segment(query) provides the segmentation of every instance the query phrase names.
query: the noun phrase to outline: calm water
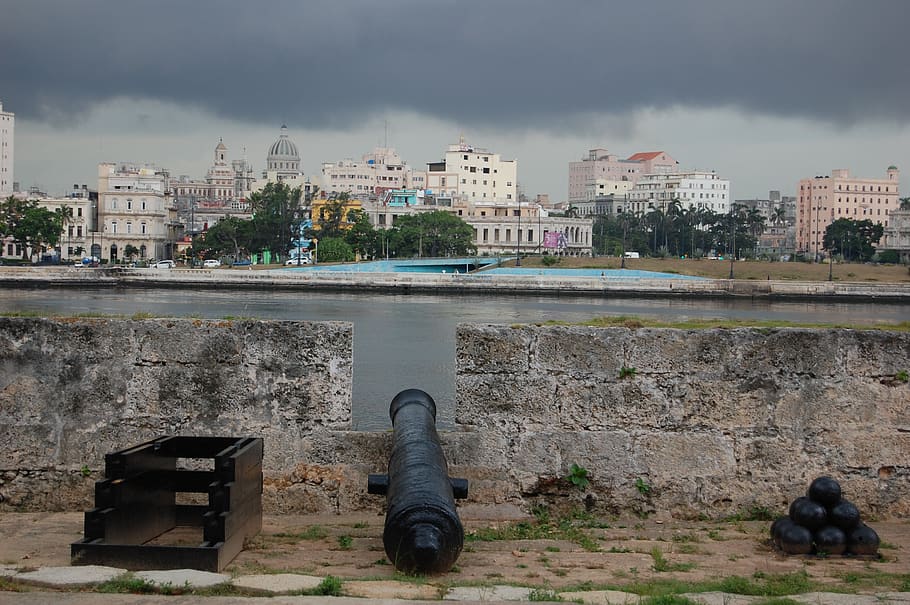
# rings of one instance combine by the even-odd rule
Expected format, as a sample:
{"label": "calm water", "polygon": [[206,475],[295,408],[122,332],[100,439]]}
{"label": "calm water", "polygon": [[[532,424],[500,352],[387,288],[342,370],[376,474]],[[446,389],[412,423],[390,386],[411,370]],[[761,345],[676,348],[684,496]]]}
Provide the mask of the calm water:
{"label": "calm water", "polygon": [[98,313],[124,316],[144,311],[157,316],[220,318],[228,316],[310,321],[342,320],[354,323],[353,423],[358,430],[384,430],[390,427],[387,411],[390,400],[402,389],[412,387],[424,389],[433,396],[439,406],[439,426],[446,429],[453,426],[455,325],[462,322],[506,324],[539,322],[549,320],[580,321],[604,315],[629,315],[669,319],[708,318],[771,319],[794,321],[871,323],[907,321],[910,311],[907,305],[684,299],[640,299],[549,296],[461,295],[442,296],[359,293],[215,291],[72,289],[6,290],[0,291],[0,312],[37,311],[58,314]]}

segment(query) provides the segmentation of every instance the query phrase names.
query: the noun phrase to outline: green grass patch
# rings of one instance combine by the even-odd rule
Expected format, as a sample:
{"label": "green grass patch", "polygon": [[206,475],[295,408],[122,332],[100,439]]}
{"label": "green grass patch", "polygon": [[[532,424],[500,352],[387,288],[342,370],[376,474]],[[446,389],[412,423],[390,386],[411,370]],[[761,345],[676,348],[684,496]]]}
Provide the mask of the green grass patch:
{"label": "green grass patch", "polygon": [[599,546],[596,541],[586,534],[584,530],[587,520],[577,521],[570,516],[551,519],[549,512],[544,509],[535,509],[535,519],[531,521],[521,521],[494,528],[481,528],[468,533],[465,537],[466,542],[481,542],[527,540],[563,540],[572,542],[584,549],[591,552],[599,551]]}
{"label": "green grass patch", "polygon": [[299,532],[282,532],[273,534],[268,537],[276,538],[282,541],[317,540],[324,539],[329,535],[326,529],[318,525],[314,525]]}
{"label": "green grass patch", "polygon": [[688,571],[696,567],[695,563],[671,563],[666,559],[662,550],[658,547],[654,547],[651,551],[653,562],[652,566],[655,572],[665,572]]}

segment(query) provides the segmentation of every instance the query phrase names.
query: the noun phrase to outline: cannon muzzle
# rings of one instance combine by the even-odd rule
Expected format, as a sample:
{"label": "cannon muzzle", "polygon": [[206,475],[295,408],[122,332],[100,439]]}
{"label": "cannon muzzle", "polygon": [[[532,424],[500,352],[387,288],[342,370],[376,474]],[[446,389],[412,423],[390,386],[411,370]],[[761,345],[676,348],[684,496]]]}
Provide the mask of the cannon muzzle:
{"label": "cannon muzzle", "polygon": [[435,425],[436,407],[432,397],[422,390],[408,389],[395,396],[390,405],[390,416],[393,426],[393,444],[387,475],[370,475],[368,479],[368,493],[387,496],[387,510],[383,538],[386,554],[397,569],[406,573],[442,573],[450,570],[460,554],[464,539],[464,531],[456,511],[455,498],[467,498],[468,482],[463,479],[450,479]]}

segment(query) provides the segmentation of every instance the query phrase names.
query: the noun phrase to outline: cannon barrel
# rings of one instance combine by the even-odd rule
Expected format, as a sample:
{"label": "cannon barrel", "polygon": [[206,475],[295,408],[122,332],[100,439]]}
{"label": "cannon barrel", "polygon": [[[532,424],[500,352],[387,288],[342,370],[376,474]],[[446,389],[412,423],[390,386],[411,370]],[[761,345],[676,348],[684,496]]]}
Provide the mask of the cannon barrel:
{"label": "cannon barrel", "polygon": [[387,496],[387,509],[383,537],[386,554],[397,569],[406,573],[441,573],[449,571],[457,559],[463,547],[464,531],[456,511],[455,498],[467,498],[468,483],[465,479],[449,479],[446,460],[441,447],[435,425],[436,407],[431,396],[419,389],[408,389],[399,393],[390,404],[390,416],[393,427],[393,443],[387,475],[369,475],[367,492]]}

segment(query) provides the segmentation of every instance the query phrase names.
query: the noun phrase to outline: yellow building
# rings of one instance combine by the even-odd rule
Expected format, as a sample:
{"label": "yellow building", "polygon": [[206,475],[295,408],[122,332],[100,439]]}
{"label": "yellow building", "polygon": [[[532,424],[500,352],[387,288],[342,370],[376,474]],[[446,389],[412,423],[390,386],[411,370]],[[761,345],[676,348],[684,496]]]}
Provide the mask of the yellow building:
{"label": "yellow building", "polygon": [[351,213],[355,211],[360,211],[364,208],[361,200],[357,199],[313,199],[311,206],[311,220],[315,229],[320,230],[324,224],[333,223],[333,213],[340,211],[340,216],[338,220],[339,227],[343,229],[348,229],[355,223],[351,218]]}

